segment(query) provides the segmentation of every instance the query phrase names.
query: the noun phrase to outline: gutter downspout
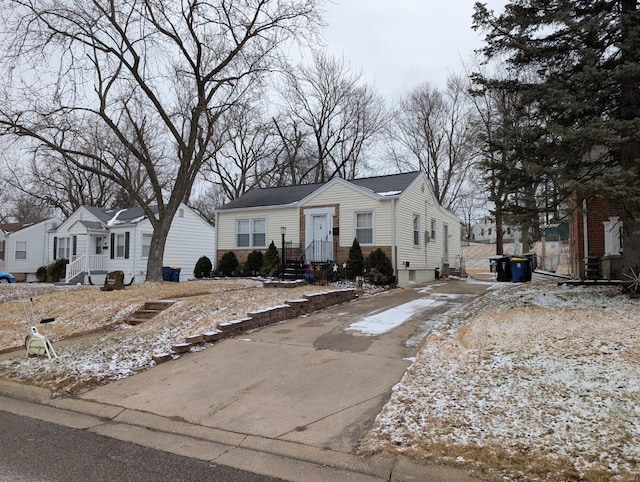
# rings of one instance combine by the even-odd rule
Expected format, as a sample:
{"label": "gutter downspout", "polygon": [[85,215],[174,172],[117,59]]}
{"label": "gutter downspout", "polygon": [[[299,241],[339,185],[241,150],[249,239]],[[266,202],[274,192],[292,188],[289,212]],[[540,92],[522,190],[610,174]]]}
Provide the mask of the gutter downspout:
{"label": "gutter downspout", "polygon": [[140,223],[136,223],[134,226],[133,245],[132,253],[133,259],[131,277],[132,275],[132,283],[135,278],[137,271],[137,247],[138,231],[138,227]]}
{"label": "gutter downspout", "polygon": [[584,260],[583,258],[584,266],[584,273],[586,276],[586,271],[588,255],[589,248],[588,237],[588,225],[587,204],[587,200],[583,198],[583,238]]}
{"label": "gutter downspout", "polygon": [[214,239],[214,252],[213,271],[217,270],[217,266],[218,246],[218,236],[219,218],[219,214],[216,210],[215,214]]}
{"label": "gutter downspout", "polygon": [[91,262],[90,255],[91,233],[91,229],[87,228],[87,232],[85,240],[86,255],[85,262],[86,263],[87,279],[89,284],[92,285],[91,276]]}
{"label": "gutter downspout", "polygon": [[392,215],[392,237],[391,241],[392,245],[392,253],[391,251],[392,257],[391,261],[392,263],[392,267],[396,277],[396,283],[398,280],[397,264],[396,255],[396,202],[395,204],[396,199],[392,197],[391,201]]}

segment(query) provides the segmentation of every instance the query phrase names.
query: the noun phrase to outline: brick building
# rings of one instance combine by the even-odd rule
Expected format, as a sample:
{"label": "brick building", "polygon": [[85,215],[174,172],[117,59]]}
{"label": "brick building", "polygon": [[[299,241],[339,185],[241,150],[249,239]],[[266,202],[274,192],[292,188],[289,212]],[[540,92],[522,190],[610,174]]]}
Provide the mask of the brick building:
{"label": "brick building", "polygon": [[571,273],[574,277],[582,279],[587,278],[586,266],[589,261],[594,267],[597,265],[600,271],[600,278],[609,279],[621,279],[621,263],[623,255],[622,236],[622,209],[600,198],[586,198],[575,192],[572,200],[573,208],[570,226],[570,253]]}

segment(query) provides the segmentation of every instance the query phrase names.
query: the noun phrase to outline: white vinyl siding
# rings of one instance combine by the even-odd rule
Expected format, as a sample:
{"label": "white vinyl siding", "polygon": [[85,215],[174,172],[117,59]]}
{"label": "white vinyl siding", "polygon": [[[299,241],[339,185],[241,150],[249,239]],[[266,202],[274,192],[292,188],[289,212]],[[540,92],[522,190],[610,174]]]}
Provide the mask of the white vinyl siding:
{"label": "white vinyl siding", "polygon": [[[192,277],[196,263],[200,257],[205,256],[215,265],[216,258],[215,247],[215,237],[216,233],[214,227],[189,207],[182,207],[183,215],[177,217],[172,221],[171,228],[166,240],[163,262],[163,266],[177,266],[181,267],[180,277],[182,281]],[[149,222],[145,220],[145,226],[140,226],[145,233],[152,234],[152,228]],[[231,235],[235,232],[231,228]],[[146,261],[142,267],[146,268]]]}
{"label": "white vinyl siding", "polygon": [[356,220],[355,213],[366,212],[374,212],[373,221],[374,225],[373,242],[375,246],[392,246],[392,226],[391,203],[390,199],[377,200],[361,192],[340,184],[335,184],[325,191],[311,199],[304,205],[304,209],[323,206],[334,206],[339,205],[339,222],[334,219],[334,226],[339,226],[339,246],[350,248],[356,235]]}
{"label": "white vinyl siding", "polygon": [[354,236],[357,240],[359,244],[365,246],[374,244],[374,211],[368,211],[366,212],[355,212],[355,231]]}
{"label": "white vinyl siding", "polygon": [[[10,272],[29,275],[35,275],[36,271],[39,267],[50,263],[50,259],[53,253],[53,245],[48,243],[52,241],[53,235],[49,236],[48,231],[56,227],[59,221],[53,219],[49,219],[38,223],[30,225],[5,237],[4,252],[4,264],[3,269]],[[28,278],[28,282],[36,279],[32,279]]]}
{"label": "white vinyl siding", "polygon": [[[449,233],[448,260],[451,267],[458,267],[460,255],[460,222],[454,215],[439,206],[427,185],[426,178],[421,177],[411,186],[407,189],[396,203],[396,234],[398,275],[400,283],[407,283],[411,281],[422,282],[433,278],[435,268],[442,268],[445,256],[443,240],[443,226],[447,224]],[[415,227],[414,223],[416,215],[420,217],[419,235],[420,239],[420,246],[415,245]]]}
{"label": "white vinyl siding", "polygon": [[17,260],[26,260],[27,258],[27,253],[28,243],[25,241],[16,241],[15,246],[15,255],[14,259]]}

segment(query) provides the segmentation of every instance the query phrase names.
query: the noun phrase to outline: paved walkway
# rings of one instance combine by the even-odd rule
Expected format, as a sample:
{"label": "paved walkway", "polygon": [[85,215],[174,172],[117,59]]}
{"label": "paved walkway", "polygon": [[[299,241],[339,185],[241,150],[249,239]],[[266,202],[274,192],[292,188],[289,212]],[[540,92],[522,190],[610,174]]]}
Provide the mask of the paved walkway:
{"label": "paved walkway", "polygon": [[[158,366],[132,377],[90,390],[77,398],[50,400],[47,391],[0,383],[0,392],[42,403],[24,410],[53,410],[42,416],[62,420],[79,416],[78,427],[175,453],[290,480],[473,480],[464,472],[441,467],[423,466],[409,460],[383,456],[368,457],[355,455],[358,441],[366,434],[389,397],[392,387],[399,381],[437,316],[469,301],[486,290],[487,284],[459,281],[433,282],[422,288],[398,289],[275,325],[232,339],[227,339],[210,348]],[[404,324],[384,334],[372,335],[353,330],[350,325],[376,315],[381,320],[400,316],[385,311],[395,308],[406,315],[409,306],[417,310]],[[15,405],[0,396],[0,409]]]}

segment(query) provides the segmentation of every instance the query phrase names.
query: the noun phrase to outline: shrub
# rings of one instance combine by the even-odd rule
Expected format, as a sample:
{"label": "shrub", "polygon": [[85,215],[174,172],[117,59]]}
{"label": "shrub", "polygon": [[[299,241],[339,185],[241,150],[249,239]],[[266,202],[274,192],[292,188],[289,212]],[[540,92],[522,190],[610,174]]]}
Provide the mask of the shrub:
{"label": "shrub", "polygon": [[42,266],[37,269],[36,273],[36,277],[38,281],[38,282],[43,283],[47,282],[48,278],[47,277],[47,266]]}
{"label": "shrub", "polygon": [[264,259],[262,252],[257,250],[254,250],[249,254],[245,263],[243,267],[243,275],[248,276],[255,276],[260,274],[262,270]]}
{"label": "shrub", "polygon": [[277,248],[272,240],[263,258],[262,273],[265,276],[275,276],[279,273],[280,265],[280,257]]}
{"label": "shrub", "polygon": [[66,278],[66,266],[69,262],[68,259],[59,259],[47,266],[47,282],[58,282]]}
{"label": "shrub", "polygon": [[376,284],[390,284],[395,283],[393,269],[390,259],[382,249],[378,248],[370,253],[365,264],[365,269],[369,275],[371,281]]}
{"label": "shrub", "polygon": [[360,246],[356,238],[354,238],[353,244],[349,251],[348,255],[347,268],[347,274],[349,279],[353,279],[357,276],[362,276],[365,264],[365,260]]}
{"label": "shrub", "polygon": [[206,256],[201,256],[198,260],[195,266],[194,271],[194,276],[198,279],[205,278],[209,278],[211,274],[212,270],[212,264],[210,259]]}
{"label": "shrub", "polygon": [[218,269],[219,273],[223,276],[231,276],[235,274],[239,267],[239,262],[236,256],[233,252],[229,251],[221,257]]}

